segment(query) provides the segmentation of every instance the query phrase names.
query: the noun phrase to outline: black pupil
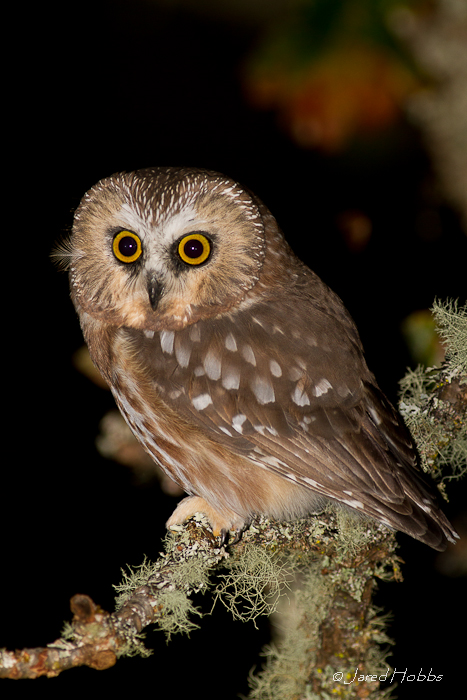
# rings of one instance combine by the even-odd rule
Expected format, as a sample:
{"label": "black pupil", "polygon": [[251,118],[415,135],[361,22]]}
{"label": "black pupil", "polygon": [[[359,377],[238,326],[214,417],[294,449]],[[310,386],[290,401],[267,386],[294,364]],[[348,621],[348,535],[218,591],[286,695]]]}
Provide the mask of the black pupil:
{"label": "black pupil", "polygon": [[132,257],[137,251],[137,241],[133,238],[129,236],[125,236],[119,241],[118,245],[119,251],[123,256],[128,257]]}
{"label": "black pupil", "polygon": [[193,239],[186,242],[183,249],[186,256],[194,259],[200,257],[203,253],[204,248],[202,242],[196,239]]}

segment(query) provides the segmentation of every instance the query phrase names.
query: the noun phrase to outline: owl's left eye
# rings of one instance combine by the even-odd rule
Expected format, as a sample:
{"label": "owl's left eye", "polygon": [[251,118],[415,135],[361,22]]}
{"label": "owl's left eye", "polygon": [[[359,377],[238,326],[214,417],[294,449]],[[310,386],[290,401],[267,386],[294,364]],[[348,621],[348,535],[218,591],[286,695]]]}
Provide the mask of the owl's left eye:
{"label": "owl's left eye", "polygon": [[192,233],[183,237],[178,244],[178,253],[180,257],[186,264],[195,266],[199,265],[207,260],[211,252],[211,243],[207,237],[200,233]]}
{"label": "owl's left eye", "polygon": [[131,263],[137,260],[142,253],[142,247],[140,238],[134,233],[126,230],[122,230],[113,238],[113,252],[116,258],[122,262],[127,263]]}

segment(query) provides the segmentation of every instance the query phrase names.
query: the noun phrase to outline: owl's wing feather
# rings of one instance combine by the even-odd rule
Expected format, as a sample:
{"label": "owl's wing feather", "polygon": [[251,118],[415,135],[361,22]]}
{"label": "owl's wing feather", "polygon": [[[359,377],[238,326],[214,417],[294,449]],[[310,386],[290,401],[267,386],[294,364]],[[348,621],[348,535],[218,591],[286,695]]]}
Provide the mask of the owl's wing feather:
{"label": "owl's wing feather", "polygon": [[[145,341],[145,362],[152,366],[160,380],[158,387],[166,401],[190,422],[196,424],[233,453],[248,457],[258,464],[327,498],[332,498],[417,537],[424,536],[432,526],[434,546],[444,538],[431,523],[431,519],[441,518],[443,532],[450,531],[418,469],[416,456],[409,434],[395,411],[378,388],[364,361],[358,334],[344,309],[340,318],[302,298],[299,304],[279,305],[259,304],[245,312],[199,323],[176,334],[172,345],[158,334]],[[424,504],[428,519],[416,502]]]}

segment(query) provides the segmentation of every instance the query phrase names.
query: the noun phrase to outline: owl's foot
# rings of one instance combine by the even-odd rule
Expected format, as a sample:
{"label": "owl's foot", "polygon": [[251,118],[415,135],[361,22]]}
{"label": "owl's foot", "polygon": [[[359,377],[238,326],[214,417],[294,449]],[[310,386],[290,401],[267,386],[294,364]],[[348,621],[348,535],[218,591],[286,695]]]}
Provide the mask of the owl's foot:
{"label": "owl's foot", "polygon": [[205,514],[213,530],[213,534],[221,539],[223,545],[227,540],[229,535],[229,531],[234,530],[235,534],[231,544],[237,543],[247,523],[239,516],[231,511],[227,511],[220,512],[212,507],[205,499],[195,496],[191,496],[183,499],[178,505],[166,524],[168,529],[172,526],[181,524],[198,512]]}

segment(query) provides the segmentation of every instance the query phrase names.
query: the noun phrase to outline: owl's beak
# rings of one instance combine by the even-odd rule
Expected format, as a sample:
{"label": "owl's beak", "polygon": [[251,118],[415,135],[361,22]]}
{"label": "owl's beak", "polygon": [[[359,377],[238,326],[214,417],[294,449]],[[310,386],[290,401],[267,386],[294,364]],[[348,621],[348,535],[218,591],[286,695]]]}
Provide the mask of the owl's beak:
{"label": "owl's beak", "polygon": [[156,311],[158,304],[163,293],[164,289],[162,282],[158,278],[154,272],[149,272],[147,279],[147,287],[149,299],[153,311]]}

